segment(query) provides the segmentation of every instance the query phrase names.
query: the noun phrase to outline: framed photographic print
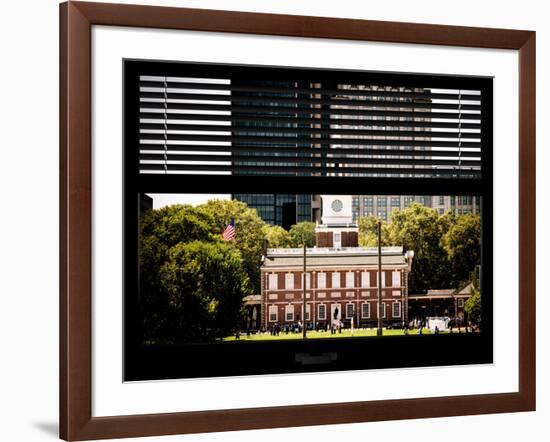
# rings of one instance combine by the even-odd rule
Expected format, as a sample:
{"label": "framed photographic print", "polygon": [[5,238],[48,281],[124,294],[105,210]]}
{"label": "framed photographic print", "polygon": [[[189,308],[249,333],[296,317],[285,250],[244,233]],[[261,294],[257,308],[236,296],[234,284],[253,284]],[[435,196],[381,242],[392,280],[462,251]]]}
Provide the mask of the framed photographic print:
{"label": "framed photographic print", "polygon": [[76,440],[534,410],[535,404],[535,179],[535,37],[534,32],[141,6],[69,2],[61,5],[61,438]]}

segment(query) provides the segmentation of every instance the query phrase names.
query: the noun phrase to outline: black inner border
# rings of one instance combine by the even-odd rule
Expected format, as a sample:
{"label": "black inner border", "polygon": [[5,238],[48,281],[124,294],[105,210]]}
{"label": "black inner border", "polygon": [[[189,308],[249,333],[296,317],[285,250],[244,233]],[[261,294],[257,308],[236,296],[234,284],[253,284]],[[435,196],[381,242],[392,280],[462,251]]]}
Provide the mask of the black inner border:
{"label": "black inner border", "polygon": [[[123,381],[130,381],[288,373],[479,364],[493,363],[493,77],[461,76],[320,69],[138,60],[125,59],[123,63],[123,205]],[[479,334],[369,337],[363,338],[227,343],[193,344],[178,346],[143,346],[140,339],[139,302],[139,193],[221,193],[226,193],[257,193],[447,195],[481,195],[482,235],[481,279],[483,332]],[[321,81],[360,81],[399,86],[481,90],[482,175],[479,179],[422,178],[296,177],[177,175],[139,175],[139,79],[140,75],[174,76],[224,78],[228,76],[246,79],[269,78],[297,80],[309,80],[313,77]],[[296,353],[315,355],[336,353],[337,359],[329,364],[303,365],[296,361]]]}

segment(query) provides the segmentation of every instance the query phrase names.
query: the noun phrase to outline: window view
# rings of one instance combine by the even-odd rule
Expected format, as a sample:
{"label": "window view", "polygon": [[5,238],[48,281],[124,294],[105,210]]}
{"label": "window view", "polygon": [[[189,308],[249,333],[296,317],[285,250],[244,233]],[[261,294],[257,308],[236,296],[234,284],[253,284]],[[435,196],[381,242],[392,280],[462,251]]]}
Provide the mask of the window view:
{"label": "window view", "polygon": [[[493,195],[492,78],[460,75],[447,75],[142,60],[124,60],[124,316],[125,380],[415,366],[492,362],[492,201]],[[312,354],[317,363],[305,363]]]}
{"label": "window view", "polygon": [[[417,197],[406,205],[404,196],[314,195],[322,204],[316,220],[313,210],[308,221],[296,219],[289,229],[264,220],[252,202],[248,204],[230,195],[173,194],[169,195],[143,194],[141,220],[140,292],[145,324],[144,343],[161,344],[207,341],[239,342],[284,339],[355,337],[377,336],[380,326],[383,335],[477,333],[481,326],[481,295],[479,286],[481,222],[478,197]],[[393,208],[387,219],[353,210],[355,199],[401,201],[401,206]]]}

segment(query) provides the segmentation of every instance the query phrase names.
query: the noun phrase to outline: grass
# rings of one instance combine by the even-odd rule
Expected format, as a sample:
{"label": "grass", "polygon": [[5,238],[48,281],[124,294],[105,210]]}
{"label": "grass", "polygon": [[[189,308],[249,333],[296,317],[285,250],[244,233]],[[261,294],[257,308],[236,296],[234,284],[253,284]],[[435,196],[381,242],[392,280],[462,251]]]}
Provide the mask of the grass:
{"label": "grass", "polygon": [[[353,337],[350,329],[344,329],[341,333],[333,334],[329,332],[317,331],[307,331],[307,338],[312,339],[342,338],[361,337],[367,337],[376,336],[377,328],[371,328],[369,329],[356,329],[354,332]],[[273,336],[269,334],[251,334],[250,336],[246,336],[246,334],[241,334],[238,341],[235,336],[229,336],[223,339],[224,342],[236,342],[259,341],[286,340],[293,340],[302,339],[302,333],[291,333],[281,333],[277,336]],[[400,329],[383,329],[383,336],[404,336],[404,331]],[[410,335],[418,335],[417,329],[408,331]],[[431,334],[428,328],[423,328],[423,334]],[[458,333],[458,331],[453,331],[453,333]],[[443,334],[446,332],[440,332]]]}

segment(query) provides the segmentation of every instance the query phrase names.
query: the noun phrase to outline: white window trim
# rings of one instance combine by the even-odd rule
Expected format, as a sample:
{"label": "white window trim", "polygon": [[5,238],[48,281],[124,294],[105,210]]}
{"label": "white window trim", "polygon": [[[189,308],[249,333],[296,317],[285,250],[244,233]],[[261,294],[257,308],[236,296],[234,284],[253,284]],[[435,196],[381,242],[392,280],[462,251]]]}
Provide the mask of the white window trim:
{"label": "white window trim", "polygon": [[361,272],[361,287],[364,288],[369,288],[370,286],[370,272],[366,271],[362,271],[364,272]]}
{"label": "white window trim", "polygon": [[[305,275],[305,280],[306,290],[309,290],[311,287],[311,276],[310,272],[306,272]],[[301,276],[302,278],[302,283],[304,278],[304,273],[302,272]]]}
{"label": "white window trim", "polygon": [[463,308],[464,306],[464,299],[462,298],[458,298],[458,304],[457,304],[459,308]]}
{"label": "white window trim", "polygon": [[[317,307],[317,316],[318,320],[326,320],[327,308],[325,303],[319,303]],[[320,312],[320,307],[323,306],[324,308],[324,315],[325,316],[321,317]]]}
{"label": "white window trim", "polygon": [[[294,306],[292,305],[286,305],[285,308],[285,322],[294,322]],[[289,312],[292,316],[292,319],[288,320],[288,316]]]}
{"label": "white window trim", "polygon": [[352,271],[348,271],[347,273],[346,271],[346,276],[345,280],[346,284],[346,288],[354,288],[355,286],[355,273]]}
{"label": "white window trim", "polygon": [[[270,305],[268,308],[268,322],[277,322],[278,320],[278,307],[275,305]],[[275,319],[271,319],[272,312],[274,309],[275,315]]]}
{"label": "white window trim", "polygon": [[400,287],[401,285],[401,272],[399,271],[393,271],[392,274],[392,286],[395,287]]}
{"label": "white window trim", "polygon": [[[285,276],[285,289],[290,290],[294,290],[295,288],[295,282],[294,273],[286,273]],[[290,285],[289,283],[291,279],[292,283]]]}
{"label": "white window trim", "polygon": [[275,274],[269,274],[268,282],[268,286],[269,290],[277,290],[278,288],[278,274],[274,273]]}
{"label": "white window trim", "polygon": [[[354,303],[348,303],[346,305],[346,309],[345,314],[346,319],[352,319],[350,318],[354,317],[355,312]],[[348,306],[352,305],[352,315],[350,316],[348,316]]]}
{"label": "white window trim", "polygon": [[[361,317],[364,319],[369,319],[371,315],[370,303],[366,302],[364,302],[363,304],[362,302],[361,313]],[[367,311],[368,315],[364,315],[364,306],[367,306]]]}
{"label": "white window trim", "polygon": [[[386,317],[386,309],[387,307],[385,302],[382,302],[382,317],[380,318],[385,319]],[[380,305],[377,301],[377,317],[379,317],[380,313]]]}
{"label": "white window trim", "polygon": [[[305,320],[307,321],[311,321],[311,307],[309,303],[307,304],[306,305],[306,311]],[[303,310],[303,304],[301,308],[302,318],[304,317]]]}
{"label": "white window trim", "polygon": [[[338,308],[340,320],[341,320],[342,316],[343,318],[342,311],[342,307],[341,303],[334,303],[331,305],[337,308]],[[331,323],[334,320],[333,315],[334,312],[332,308],[331,307],[330,318]]]}
{"label": "white window trim", "polygon": [[[332,284],[332,288],[340,288],[340,272],[336,271],[334,272],[332,272],[331,279]],[[336,282],[337,284],[334,283]]]}
{"label": "white window trim", "polygon": [[[392,317],[395,318],[400,318],[401,316],[401,303],[398,301],[392,303]],[[399,308],[398,315],[395,315],[395,309],[394,311],[396,304]]]}
{"label": "white window trim", "polygon": [[318,287],[317,288],[321,289],[325,289],[326,287],[326,273],[324,272],[320,272],[317,276]]}
{"label": "white window trim", "polygon": [[[381,282],[382,284],[381,288],[385,288],[386,287],[385,280],[385,272],[383,269],[382,274]],[[377,271],[376,274],[376,280],[374,285],[372,286],[376,288],[378,287],[379,277],[380,272]]]}

